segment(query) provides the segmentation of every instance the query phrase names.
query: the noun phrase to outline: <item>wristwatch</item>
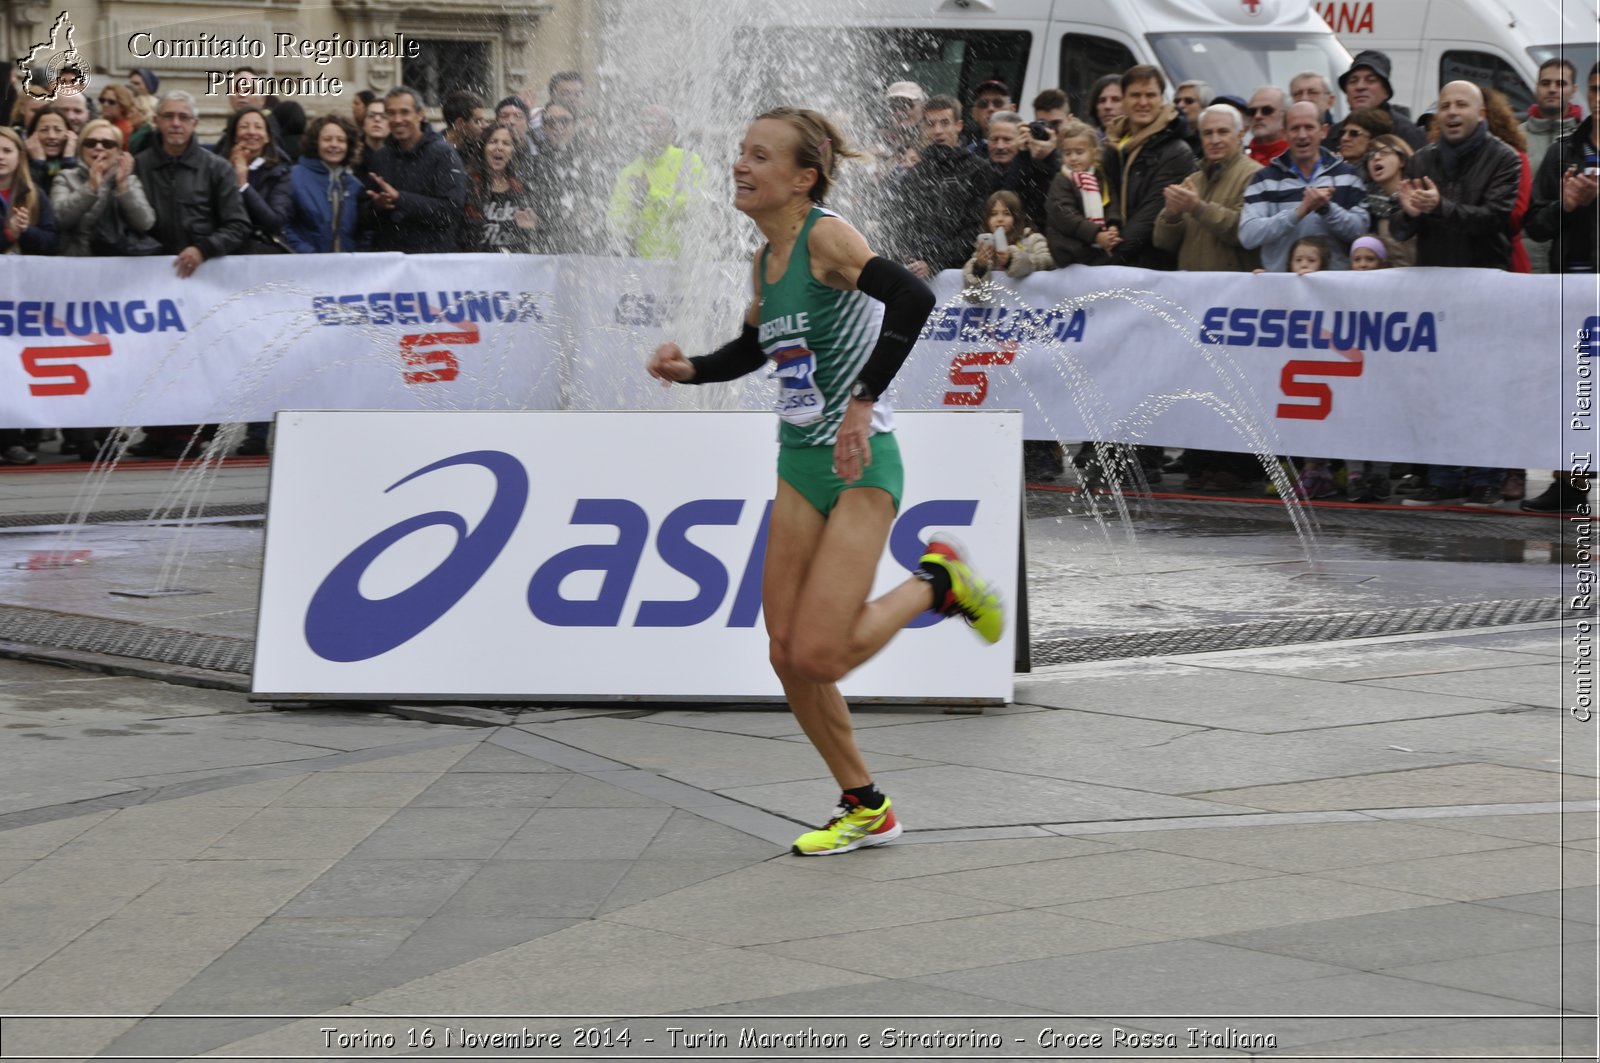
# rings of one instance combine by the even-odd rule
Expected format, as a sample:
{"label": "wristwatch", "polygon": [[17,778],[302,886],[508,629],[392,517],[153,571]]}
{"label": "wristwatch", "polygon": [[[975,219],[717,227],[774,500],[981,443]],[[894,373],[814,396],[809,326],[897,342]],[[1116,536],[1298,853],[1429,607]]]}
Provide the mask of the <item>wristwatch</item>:
{"label": "wristwatch", "polygon": [[853,399],[875,402],[878,397],[864,381],[858,379],[851,387],[850,396]]}

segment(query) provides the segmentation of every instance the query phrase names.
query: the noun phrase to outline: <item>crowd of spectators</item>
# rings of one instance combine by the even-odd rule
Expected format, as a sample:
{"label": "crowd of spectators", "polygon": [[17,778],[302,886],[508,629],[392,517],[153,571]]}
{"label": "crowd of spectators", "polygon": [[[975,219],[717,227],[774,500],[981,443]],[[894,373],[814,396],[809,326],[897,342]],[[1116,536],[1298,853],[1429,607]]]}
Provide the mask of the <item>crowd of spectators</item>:
{"label": "crowd of spectators", "polygon": [[[1600,268],[1598,210],[1600,63],[1588,73],[1589,117],[1573,103],[1578,78],[1570,61],[1551,58],[1539,70],[1536,104],[1520,121],[1499,93],[1462,80],[1445,85],[1421,123],[1394,101],[1387,55],[1364,50],[1336,82],[1313,70],[1242,97],[1216,95],[1199,80],[1169,87],[1160,69],[1142,65],[1099,79],[1081,101],[1052,88],[1035,95],[1027,118],[1004,81],[982,80],[964,102],[906,80],[891,83],[871,124],[875,151],[864,175],[840,186],[841,206],[877,247],[923,278],[962,268],[971,298],[982,299],[989,279],[1072,265],[1121,265],[1157,270],[1280,272],[1418,265],[1593,273]],[[297,103],[260,96],[251,70],[235,71],[224,130],[215,145],[200,144],[197,100],[141,68],[121,82],[40,99],[12,88],[8,122],[0,125],[0,252],[41,255],[167,255],[180,279],[221,255],[364,251],[679,255],[682,218],[709,178],[665,107],[640,109],[631,157],[619,154],[588,112],[583,76],[571,70],[494,103],[464,90],[444,96],[438,130],[428,121],[421,93],[401,85],[310,116]],[[1523,496],[1521,470],[1386,466],[1313,459],[1295,465],[1301,495],[1377,502],[1400,492],[1408,503],[1494,504]],[[1139,483],[1178,473],[1189,490],[1235,490],[1261,476],[1242,456],[1192,450],[1164,469],[1160,449],[1086,446],[1078,456],[1098,476]],[[147,430],[141,452],[167,456],[181,451],[198,426],[166,426]],[[0,429],[0,464],[36,461],[27,433]],[[1063,472],[1056,444],[1029,444],[1029,473],[1044,478]],[[1563,478],[1524,508],[1555,510],[1574,502],[1577,488]],[[82,429],[62,444],[92,459],[106,433]],[[251,425],[244,452],[265,451],[265,425]]]}

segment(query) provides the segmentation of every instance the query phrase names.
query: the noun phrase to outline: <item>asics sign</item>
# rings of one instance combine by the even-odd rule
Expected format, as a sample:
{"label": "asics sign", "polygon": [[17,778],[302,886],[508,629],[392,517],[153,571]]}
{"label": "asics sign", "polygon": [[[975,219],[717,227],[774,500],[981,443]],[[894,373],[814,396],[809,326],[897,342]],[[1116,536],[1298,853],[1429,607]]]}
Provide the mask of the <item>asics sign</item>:
{"label": "asics sign", "polygon": [[[769,549],[775,452],[770,414],[328,414],[294,413],[279,419],[255,689],[260,694],[434,697],[771,697],[780,693],[768,667],[760,588]],[[907,453],[908,487],[879,572],[878,593],[905,578],[933,530],[952,529],[997,574],[1015,573],[1018,499],[1015,471],[1020,420],[1016,414],[924,414],[907,415],[899,436]],[[959,623],[920,616],[886,653],[846,680],[865,696],[965,700],[1009,697],[1010,646],[985,646]],[[358,437],[405,441],[383,472],[336,468],[316,459]]]}

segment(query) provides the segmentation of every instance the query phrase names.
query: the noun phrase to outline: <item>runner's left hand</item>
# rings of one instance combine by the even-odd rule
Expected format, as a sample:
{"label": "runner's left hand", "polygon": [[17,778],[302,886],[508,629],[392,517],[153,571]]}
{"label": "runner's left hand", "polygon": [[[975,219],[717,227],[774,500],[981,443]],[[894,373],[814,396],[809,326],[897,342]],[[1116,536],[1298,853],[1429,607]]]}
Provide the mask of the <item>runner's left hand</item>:
{"label": "runner's left hand", "polygon": [[838,476],[848,484],[852,484],[860,480],[866,467],[871,464],[871,453],[869,441],[873,403],[865,400],[848,399],[845,415],[837,436],[833,463]]}

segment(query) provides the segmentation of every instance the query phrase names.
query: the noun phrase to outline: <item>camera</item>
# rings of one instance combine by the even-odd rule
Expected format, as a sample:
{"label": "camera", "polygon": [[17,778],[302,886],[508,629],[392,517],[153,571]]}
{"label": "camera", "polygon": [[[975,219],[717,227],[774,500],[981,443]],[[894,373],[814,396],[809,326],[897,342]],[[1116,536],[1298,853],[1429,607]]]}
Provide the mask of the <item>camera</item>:
{"label": "camera", "polygon": [[1029,134],[1032,139],[1041,141],[1050,140],[1053,136],[1053,131],[1049,125],[1043,121],[1036,121],[1028,123]]}

